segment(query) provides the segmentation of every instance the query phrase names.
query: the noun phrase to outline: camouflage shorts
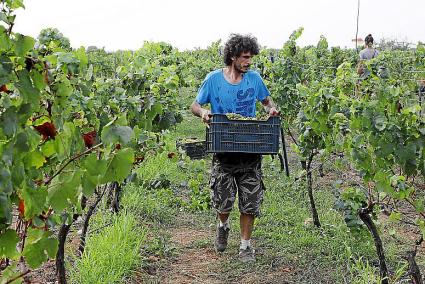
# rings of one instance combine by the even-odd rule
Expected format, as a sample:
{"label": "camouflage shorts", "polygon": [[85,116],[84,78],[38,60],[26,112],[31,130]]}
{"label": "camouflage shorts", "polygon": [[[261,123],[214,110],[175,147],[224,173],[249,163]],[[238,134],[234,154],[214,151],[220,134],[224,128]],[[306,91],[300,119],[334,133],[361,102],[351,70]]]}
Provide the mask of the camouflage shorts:
{"label": "camouflage shorts", "polygon": [[261,163],[261,155],[245,154],[216,154],[213,158],[210,184],[211,188],[211,198],[213,207],[220,213],[227,213],[231,211],[238,193],[238,205],[241,213],[250,214],[260,216],[260,205],[262,202],[265,188],[262,180]]}

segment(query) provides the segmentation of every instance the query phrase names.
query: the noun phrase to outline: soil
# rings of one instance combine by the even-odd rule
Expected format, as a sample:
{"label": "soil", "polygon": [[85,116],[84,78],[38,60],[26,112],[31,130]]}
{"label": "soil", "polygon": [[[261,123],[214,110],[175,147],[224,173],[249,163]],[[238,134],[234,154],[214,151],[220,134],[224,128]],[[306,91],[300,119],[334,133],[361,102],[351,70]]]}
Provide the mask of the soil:
{"label": "soil", "polygon": [[[285,260],[282,256],[276,255],[272,249],[268,249],[260,240],[254,240],[254,247],[258,248],[256,254],[258,262],[247,264],[240,263],[238,259],[238,232],[232,231],[228,249],[223,253],[216,253],[213,245],[215,233],[215,225],[206,226],[207,222],[195,214],[189,216],[185,216],[165,230],[170,237],[167,241],[175,250],[175,254],[164,256],[148,255],[140,268],[127,283],[148,283],[183,284],[190,283],[194,284],[201,283],[242,283],[246,284],[267,283],[301,283],[299,279],[305,279],[305,277],[316,278],[318,275],[310,275],[312,271],[303,271]],[[55,261],[49,261],[40,268],[31,272],[25,277],[26,283],[45,283],[52,284],[56,283],[55,268]],[[340,173],[326,171],[324,178],[315,177],[315,188],[327,188],[331,186],[331,181],[336,180],[338,175],[346,185],[354,185],[361,182],[355,172],[351,171]],[[298,159],[288,146],[290,144],[287,136],[288,157],[291,173],[295,173],[299,168],[300,163]],[[74,233],[70,232],[67,243],[67,249],[76,250],[79,240],[74,227]],[[400,232],[404,239],[414,244],[417,233],[407,229]],[[425,251],[425,242],[419,248],[420,254]],[[389,218],[380,213],[380,219],[385,220]],[[313,163],[313,168],[318,168],[319,162]],[[74,226],[80,228],[81,224]]]}
{"label": "soil", "polygon": [[[50,260],[44,264],[39,268],[32,271],[24,277],[24,283],[33,284],[54,284],[58,283],[56,279],[56,273],[55,260]],[[82,225],[81,221],[76,221],[73,225],[67,237],[66,250],[65,256],[67,256],[69,251],[77,252],[80,239],[78,234],[76,232]],[[71,258],[68,259],[71,260]]]}
{"label": "soil", "polygon": [[137,273],[135,278],[129,283],[154,283],[181,284],[209,283],[213,284],[224,283],[294,283],[285,281],[295,270],[292,266],[281,263],[275,259],[271,261],[275,265],[270,265],[270,256],[267,251],[263,250],[258,251],[256,255],[261,260],[251,264],[244,264],[238,261],[238,243],[237,236],[233,236],[229,243],[228,249],[223,253],[219,253],[215,252],[213,245],[215,233],[213,229],[208,230],[204,229],[199,229],[184,225],[174,227],[168,230],[171,234],[170,242],[175,246],[177,252],[176,256],[163,259],[153,256],[148,258],[149,264],[145,266]]}
{"label": "soil", "polygon": [[39,284],[54,284],[58,282],[56,282],[55,267],[55,262],[56,261],[53,260],[49,261],[39,268],[31,272],[26,276],[24,278],[24,283]]}

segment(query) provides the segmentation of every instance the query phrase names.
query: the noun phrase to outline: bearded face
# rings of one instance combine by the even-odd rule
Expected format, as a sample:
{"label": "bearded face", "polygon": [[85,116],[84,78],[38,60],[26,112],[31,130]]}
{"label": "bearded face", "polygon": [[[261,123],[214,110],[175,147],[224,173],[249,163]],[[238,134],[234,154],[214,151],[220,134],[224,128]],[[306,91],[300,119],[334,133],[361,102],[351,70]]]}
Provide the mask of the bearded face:
{"label": "bearded face", "polygon": [[233,62],[233,65],[236,71],[237,71],[240,73],[246,73],[249,69],[250,68],[253,55],[252,56],[250,52],[243,52],[240,56],[236,57]]}

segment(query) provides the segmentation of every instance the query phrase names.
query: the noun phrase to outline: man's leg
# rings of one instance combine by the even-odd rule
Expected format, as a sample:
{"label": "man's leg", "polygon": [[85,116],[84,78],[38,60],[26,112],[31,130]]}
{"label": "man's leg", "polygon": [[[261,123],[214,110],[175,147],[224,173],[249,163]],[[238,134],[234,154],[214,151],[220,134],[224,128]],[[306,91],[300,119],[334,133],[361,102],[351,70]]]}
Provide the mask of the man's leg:
{"label": "man's leg", "polygon": [[233,206],[236,196],[236,188],[233,175],[224,169],[222,169],[220,164],[213,160],[213,165],[211,181],[211,185],[212,195],[211,194],[212,205],[217,211],[218,218],[220,222],[217,226],[216,235],[216,239],[214,244],[217,252],[223,252],[227,248],[229,232],[230,230],[229,219],[230,211],[232,210]]}
{"label": "man's leg", "polygon": [[241,241],[239,254],[239,258],[242,262],[246,262],[255,261],[255,257],[254,252],[251,245],[251,236],[253,228],[254,220],[254,215],[250,214],[241,213],[240,217],[241,237]]}
{"label": "man's leg", "polygon": [[[241,243],[239,253],[239,259],[243,262],[255,261],[255,252],[252,247],[251,242],[251,236],[253,229],[254,220],[256,216],[259,216],[260,210],[260,204],[262,203],[264,192],[264,186],[261,179],[261,173],[258,169],[258,171],[247,172],[238,177],[237,182],[239,198],[239,209],[241,213],[240,217],[241,237]],[[258,167],[260,167],[261,163],[258,163]]]}
{"label": "man's leg", "polygon": [[254,220],[254,215],[250,214],[241,213],[240,216],[240,220],[241,236],[241,240],[250,240],[253,228]]}
{"label": "man's leg", "polygon": [[230,213],[218,213],[219,223],[217,226],[216,235],[216,239],[214,245],[217,252],[222,252],[227,248],[228,238],[230,230],[230,226],[228,222],[229,217]]}
{"label": "man's leg", "polygon": [[226,224],[228,220],[230,213],[218,213],[219,221],[220,219],[221,224]]}

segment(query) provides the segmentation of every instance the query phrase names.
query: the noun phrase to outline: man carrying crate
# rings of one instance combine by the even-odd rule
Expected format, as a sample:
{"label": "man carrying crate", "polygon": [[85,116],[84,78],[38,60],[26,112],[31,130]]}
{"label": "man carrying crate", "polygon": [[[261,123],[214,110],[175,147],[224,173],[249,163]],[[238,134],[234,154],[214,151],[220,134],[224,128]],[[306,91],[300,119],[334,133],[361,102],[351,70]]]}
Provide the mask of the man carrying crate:
{"label": "man carrying crate", "polygon": [[[190,108],[193,114],[201,118],[205,123],[209,123],[213,114],[220,114],[235,113],[247,117],[256,117],[256,102],[260,100],[265,109],[272,117],[279,114],[261,77],[257,72],[249,70],[253,56],[259,54],[259,48],[256,38],[249,35],[232,34],[224,47],[224,59],[225,67],[211,72],[207,75],[200,88],[196,98]],[[210,183],[212,191],[211,196],[213,206],[217,211],[219,219],[216,236],[215,247],[218,252],[222,252],[226,249],[230,228],[228,217],[232,209],[237,194],[240,213],[241,241],[239,255],[240,260],[244,262],[255,261],[254,251],[250,241],[255,217],[259,216],[262,201],[265,188],[262,181],[261,162],[261,154],[237,153],[216,153],[213,157]],[[201,107],[210,103],[211,111]]]}

